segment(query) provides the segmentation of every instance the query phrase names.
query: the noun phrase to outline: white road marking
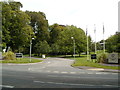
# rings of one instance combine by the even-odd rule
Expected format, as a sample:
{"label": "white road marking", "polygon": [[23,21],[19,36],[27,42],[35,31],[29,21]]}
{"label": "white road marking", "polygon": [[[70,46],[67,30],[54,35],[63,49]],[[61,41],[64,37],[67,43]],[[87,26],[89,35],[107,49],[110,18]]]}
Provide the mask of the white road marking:
{"label": "white road marking", "polygon": [[50,63],[52,62],[47,62]]}
{"label": "white road marking", "polygon": [[0,87],[9,88],[14,88],[14,86],[6,85],[0,85]]}
{"label": "white road marking", "polygon": [[89,74],[95,74],[93,73],[86,73]]}
{"label": "white road marking", "polygon": [[69,72],[72,74],[76,74],[76,72]]}
{"label": "white road marking", "polygon": [[29,72],[31,69],[32,68],[28,68]]}
{"label": "white road marking", "polygon": [[46,67],[41,67],[44,68]]}
{"label": "white road marking", "polygon": [[113,74],[119,74],[117,73],[110,73]]}
{"label": "white road marking", "polygon": [[98,74],[103,74],[101,73],[95,73]]}
{"label": "white road marking", "polygon": [[52,72],[48,70],[47,70],[46,72]]}
{"label": "white road marking", "polygon": [[64,74],[69,72],[62,72],[60,73],[64,73]]}
{"label": "white road marking", "polygon": [[36,83],[41,83],[54,84],[59,84],[68,85],[81,86],[79,85],[90,86],[100,86],[113,87],[117,87],[119,86],[109,85],[97,85],[85,84],[80,84],[68,83],[63,83],[59,82],[61,83],[53,82],[49,82],[37,81],[32,81]]}
{"label": "white road marking", "polygon": [[53,71],[53,73],[59,73],[59,71]]}

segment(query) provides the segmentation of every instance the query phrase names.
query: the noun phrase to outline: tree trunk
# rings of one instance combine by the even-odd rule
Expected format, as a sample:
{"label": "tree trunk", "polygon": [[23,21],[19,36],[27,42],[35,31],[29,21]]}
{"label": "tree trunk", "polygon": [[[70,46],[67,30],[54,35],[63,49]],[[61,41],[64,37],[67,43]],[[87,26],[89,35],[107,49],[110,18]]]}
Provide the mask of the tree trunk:
{"label": "tree trunk", "polygon": [[79,52],[79,56],[80,58],[80,54]]}

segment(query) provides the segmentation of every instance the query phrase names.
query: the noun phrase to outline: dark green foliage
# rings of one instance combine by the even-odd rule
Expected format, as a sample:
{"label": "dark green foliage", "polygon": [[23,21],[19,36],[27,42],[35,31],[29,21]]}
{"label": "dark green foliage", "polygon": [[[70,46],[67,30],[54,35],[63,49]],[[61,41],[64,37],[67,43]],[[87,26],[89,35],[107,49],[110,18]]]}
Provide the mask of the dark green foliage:
{"label": "dark green foliage", "polygon": [[41,41],[37,43],[36,42],[35,48],[36,52],[38,55],[39,56],[41,54],[48,54],[50,51],[50,47],[48,43],[46,42],[48,41]]}
{"label": "dark green foliage", "polygon": [[[32,40],[32,53],[35,53],[39,55],[42,54],[49,54],[47,53],[54,54],[73,54],[73,39],[72,41],[71,37],[74,37],[75,43],[75,48],[76,54],[79,54],[79,56],[81,52],[86,52],[86,37],[85,33],[82,29],[72,25],[70,27],[68,24],[68,26],[56,24],[54,24],[50,26],[48,25],[48,21],[44,13],[39,11],[39,12],[28,11],[24,12],[19,9],[23,6],[22,5],[20,2],[11,2],[7,1],[9,2],[2,2],[3,6],[2,15],[3,15],[2,22],[3,36],[2,37],[3,45],[4,49],[6,46],[7,48],[9,47],[11,48],[13,52],[22,52],[26,54],[29,54],[30,42]],[[89,36],[89,43],[91,43],[91,39]],[[34,37],[34,40],[31,39]]]}
{"label": "dark green foliage", "polygon": [[34,31],[36,38],[36,40],[37,42],[45,40],[48,41],[50,37],[49,35],[48,26],[48,20],[46,18],[45,14],[42,12],[36,12],[26,11],[26,12],[30,17],[31,19],[30,24],[32,27]]}
{"label": "dark green foliage", "polygon": [[74,37],[75,43],[76,55],[77,53],[81,54],[79,53],[87,51],[86,50],[86,36],[84,32],[81,28],[76,28],[78,27],[71,25],[72,26],[67,26],[55,24],[51,26],[50,27],[50,34],[51,36],[50,43],[52,47],[55,45],[55,49],[52,49],[52,50],[54,54],[56,49],[58,51],[55,53],[64,54],[73,54],[73,47],[74,49],[73,44],[74,44],[72,39],[70,38],[73,37]]}
{"label": "dark green foliage", "polygon": [[120,53],[120,32],[118,32],[114,35],[113,35],[106,40],[106,48],[109,53],[113,52],[117,52]]}
{"label": "dark green foliage", "polygon": [[30,34],[34,34],[33,33],[31,26],[29,25],[30,19],[30,18],[26,13],[21,11],[20,8],[21,6],[22,8],[22,4],[19,2],[3,2],[2,5],[3,8],[2,13],[2,30],[3,30],[2,34],[3,32],[2,36],[3,34],[2,39],[3,43],[6,43],[7,48],[10,47],[11,47],[13,52],[18,52],[20,49],[21,48],[26,45],[30,38]]}

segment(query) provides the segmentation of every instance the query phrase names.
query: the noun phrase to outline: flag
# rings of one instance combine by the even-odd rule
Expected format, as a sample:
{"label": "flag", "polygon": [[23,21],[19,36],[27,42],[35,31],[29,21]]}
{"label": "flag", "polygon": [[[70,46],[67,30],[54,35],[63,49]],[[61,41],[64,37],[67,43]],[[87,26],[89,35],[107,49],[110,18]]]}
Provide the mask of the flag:
{"label": "flag", "polygon": [[103,35],[105,31],[104,28],[104,24],[103,26]]}
{"label": "flag", "polygon": [[86,37],[88,33],[87,28],[86,27]]}
{"label": "flag", "polygon": [[95,23],[94,26],[94,33],[96,33]]}

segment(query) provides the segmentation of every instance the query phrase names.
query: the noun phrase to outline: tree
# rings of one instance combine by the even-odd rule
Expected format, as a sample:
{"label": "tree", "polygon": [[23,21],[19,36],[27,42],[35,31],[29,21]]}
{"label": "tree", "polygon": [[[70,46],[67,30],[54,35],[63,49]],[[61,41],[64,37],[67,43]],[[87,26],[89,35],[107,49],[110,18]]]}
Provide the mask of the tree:
{"label": "tree", "polygon": [[60,32],[64,30],[65,30],[65,26],[64,25],[60,25],[56,23],[54,24],[50,26],[49,25],[50,35],[50,40],[49,41],[50,45],[55,43],[58,39],[59,35],[60,37]]}
{"label": "tree", "polygon": [[[34,40],[32,45],[33,45],[33,49],[34,47],[35,45],[39,43],[38,42],[44,41],[44,40],[48,42],[50,38],[49,31],[48,26],[49,28],[48,24],[48,20],[46,18],[45,14],[42,12],[38,12],[26,11],[26,15],[27,13],[31,19],[30,22],[30,26],[32,26],[33,30],[33,31],[35,34],[35,40]],[[34,49],[31,50],[34,52],[36,52],[36,49],[38,48]]]}
{"label": "tree", "polygon": [[48,20],[46,18],[45,14],[42,12],[38,12],[26,11],[26,12],[31,18],[30,24],[32,27],[34,31],[36,38],[36,42],[47,40],[45,41],[49,41],[50,36],[49,35],[48,24]]}
{"label": "tree", "polygon": [[57,44],[55,43],[51,45],[51,54],[55,55],[59,54],[60,50],[60,46]]}
{"label": "tree", "polygon": [[39,56],[41,54],[48,54],[50,51],[50,47],[48,43],[46,42],[48,41],[43,40],[45,41],[41,41],[37,43],[36,42],[35,49],[36,47],[36,52],[38,55]]}
{"label": "tree", "polygon": [[9,2],[4,2],[2,3],[3,7],[2,14],[2,22],[3,36],[2,40],[5,44],[6,43],[7,48],[10,47],[12,48],[13,52],[17,52],[19,51],[21,47],[25,46],[29,42],[31,34],[33,34],[33,32],[31,26],[29,25],[30,19],[30,18],[25,12],[21,11],[20,12],[20,7],[23,5],[19,2],[11,2],[7,1]]}
{"label": "tree", "polygon": [[118,52],[119,54],[120,50],[120,32],[117,32],[117,33],[109,37],[106,41],[106,47],[107,51],[111,53],[112,52]]}
{"label": "tree", "polygon": [[60,36],[59,36],[57,41],[56,42],[60,47],[60,52],[64,54],[69,53],[67,54],[72,54],[73,56],[73,47],[74,49],[73,44],[73,39],[72,41],[71,37],[74,37],[76,49],[76,53],[79,53],[79,56],[81,52],[85,51],[86,47],[86,38],[85,33],[81,28],[77,28],[77,27],[72,25],[70,26],[66,26],[65,30],[64,30],[60,32]]}

